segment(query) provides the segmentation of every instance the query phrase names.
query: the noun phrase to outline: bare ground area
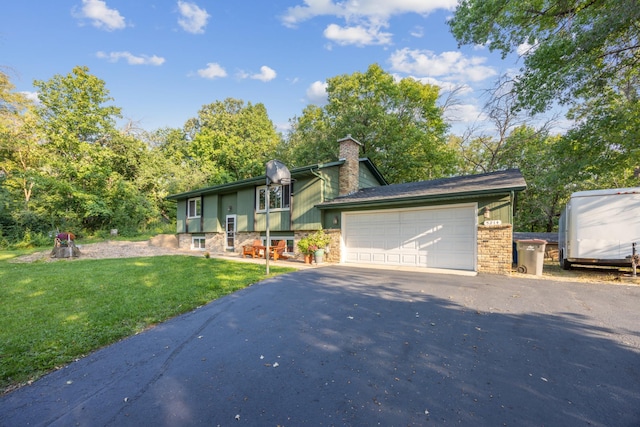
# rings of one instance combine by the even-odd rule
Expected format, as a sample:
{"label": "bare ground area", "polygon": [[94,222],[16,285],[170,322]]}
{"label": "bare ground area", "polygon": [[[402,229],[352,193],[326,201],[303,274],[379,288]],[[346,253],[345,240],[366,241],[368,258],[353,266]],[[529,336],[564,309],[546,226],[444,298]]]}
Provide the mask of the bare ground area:
{"label": "bare ground area", "polygon": [[[41,262],[68,261],[87,259],[98,259],[121,258],[143,257],[169,255],[204,256],[205,252],[178,247],[178,242],[175,235],[159,235],[147,241],[129,241],[111,240],[97,243],[83,244],[77,241],[76,246],[79,250],[79,256],[70,258],[55,258],[52,250],[40,251],[35,253],[14,258],[10,262],[22,263]],[[210,253],[211,258],[223,258],[252,263],[264,263],[264,258],[244,258],[238,253]],[[292,258],[285,263],[281,262],[272,265],[284,265],[297,268],[303,268],[309,266]]]}

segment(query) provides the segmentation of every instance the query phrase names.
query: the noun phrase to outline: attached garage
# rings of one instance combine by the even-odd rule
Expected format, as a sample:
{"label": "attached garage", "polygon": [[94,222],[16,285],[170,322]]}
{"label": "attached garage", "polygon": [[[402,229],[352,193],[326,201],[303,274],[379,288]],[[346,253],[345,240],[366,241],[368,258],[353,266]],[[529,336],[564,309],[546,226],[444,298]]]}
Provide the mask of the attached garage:
{"label": "attached garage", "polygon": [[343,232],[343,262],[365,264],[468,270],[475,271],[477,255],[477,203],[429,207],[348,212],[344,212],[342,220]]}
{"label": "attached garage", "polygon": [[316,205],[323,213],[323,224],[332,224],[339,237],[339,247],[331,247],[331,256],[342,263],[452,270],[508,274],[511,270],[512,252],[512,232],[513,216],[516,194],[527,187],[520,171],[512,169],[489,173],[363,188]]}

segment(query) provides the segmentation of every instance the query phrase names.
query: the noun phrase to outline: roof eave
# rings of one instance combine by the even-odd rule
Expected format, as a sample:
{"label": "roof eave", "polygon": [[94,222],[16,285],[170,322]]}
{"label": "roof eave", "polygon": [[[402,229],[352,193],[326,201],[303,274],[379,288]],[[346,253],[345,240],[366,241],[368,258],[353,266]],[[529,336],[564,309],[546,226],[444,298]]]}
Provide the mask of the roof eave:
{"label": "roof eave", "polygon": [[[257,177],[251,178],[230,183],[206,187],[167,196],[166,200],[177,200],[217,193],[222,193],[245,187],[252,185],[258,185],[262,183],[266,183],[266,175],[262,175]],[[332,167],[340,166],[344,163],[344,159],[332,162],[315,164],[291,169],[290,172],[292,177],[296,176],[300,177],[309,174],[313,174],[309,171],[315,171]],[[372,173],[384,186],[387,182],[377,169],[370,159],[366,158],[362,158],[358,161],[364,162]]]}
{"label": "roof eave", "polygon": [[506,196],[515,191],[522,191],[526,189],[526,186],[502,188],[498,190],[494,189],[488,190],[480,190],[467,192],[427,195],[383,198],[372,200],[357,200],[341,202],[333,201],[315,205],[318,209],[322,210],[338,208],[359,208],[372,207],[377,205],[392,206],[401,205],[423,201],[431,201],[435,202],[440,201],[456,200],[476,198],[480,196],[491,195],[501,195]]}

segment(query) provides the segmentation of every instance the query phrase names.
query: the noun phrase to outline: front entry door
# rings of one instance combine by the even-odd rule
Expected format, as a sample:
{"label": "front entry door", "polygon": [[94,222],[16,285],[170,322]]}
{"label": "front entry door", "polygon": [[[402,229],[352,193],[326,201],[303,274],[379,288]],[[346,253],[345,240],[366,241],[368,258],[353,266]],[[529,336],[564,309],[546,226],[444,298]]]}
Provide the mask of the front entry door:
{"label": "front entry door", "polygon": [[236,225],[236,215],[226,215],[226,234],[225,249],[229,250],[233,250],[235,245]]}

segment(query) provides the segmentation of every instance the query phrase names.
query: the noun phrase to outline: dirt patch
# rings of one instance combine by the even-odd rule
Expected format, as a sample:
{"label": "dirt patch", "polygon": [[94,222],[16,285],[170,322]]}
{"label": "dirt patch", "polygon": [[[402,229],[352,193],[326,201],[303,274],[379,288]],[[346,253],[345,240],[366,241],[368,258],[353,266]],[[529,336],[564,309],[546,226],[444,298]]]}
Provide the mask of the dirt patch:
{"label": "dirt patch", "polygon": [[158,247],[174,249],[179,249],[179,241],[177,235],[167,234],[162,234],[153,237],[149,241],[149,245]]}
{"label": "dirt patch", "polygon": [[[80,256],[76,258],[63,258],[64,260],[122,258],[154,256],[167,255],[195,255],[200,256],[203,254],[186,249],[181,249],[177,247],[177,240],[174,248],[171,238],[160,238],[157,237],[149,241],[134,242],[130,241],[107,241],[98,243],[86,244],[79,243],[76,245],[80,251]],[[15,258],[12,262],[26,262],[44,261],[48,262],[62,260],[60,259],[51,257],[51,251],[47,250]]]}
{"label": "dirt patch", "polygon": [[545,260],[542,276],[538,276],[519,273],[514,269],[511,274],[512,277],[572,282],[599,283],[627,285],[640,285],[640,279],[631,277],[631,268],[604,267],[588,266],[575,266],[569,270],[563,270],[559,265],[557,261],[551,260]]}

